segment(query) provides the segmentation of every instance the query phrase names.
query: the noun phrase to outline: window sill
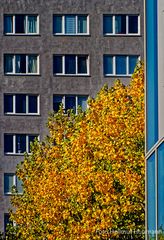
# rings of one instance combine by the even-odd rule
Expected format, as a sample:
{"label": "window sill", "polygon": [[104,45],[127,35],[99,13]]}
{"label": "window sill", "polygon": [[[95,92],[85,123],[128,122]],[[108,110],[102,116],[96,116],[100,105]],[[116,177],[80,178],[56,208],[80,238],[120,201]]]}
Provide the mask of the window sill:
{"label": "window sill", "polygon": [[25,114],[27,113],[7,113],[9,112],[3,114],[6,116],[42,116],[38,113],[32,113],[34,114],[30,113]]}
{"label": "window sill", "polygon": [[4,193],[4,196],[10,196],[19,195],[23,195],[23,193],[18,193],[20,192],[16,193],[12,193],[10,192],[8,193]]}
{"label": "window sill", "polygon": [[5,76],[41,76],[41,74],[39,73],[30,73],[32,74],[28,73],[19,73],[21,74],[17,73],[4,73]]}
{"label": "window sill", "polygon": [[23,155],[27,153],[29,155],[32,153],[23,152],[25,153],[4,153],[5,156],[25,156]]}
{"label": "window sill", "polygon": [[103,76],[106,77],[131,77],[132,75],[133,74],[129,74],[123,75],[120,74],[116,75],[118,74],[112,75],[108,74],[110,75],[107,74]]}
{"label": "window sill", "polygon": [[89,74],[54,74],[55,77],[91,77],[91,75]]}
{"label": "window sill", "polygon": [[118,37],[116,36],[121,37],[121,36],[124,37],[141,37],[141,34],[104,34],[104,37]]}
{"label": "window sill", "polygon": [[91,36],[90,33],[80,34],[63,34],[61,33],[57,34],[53,33],[53,36],[62,36],[63,38],[63,36],[67,37],[71,36],[69,37],[77,37],[75,36],[79,37],[80,36],[81,37],[88,36],[86,37]]}
{"label": "window sill", "polygon": [[42,36],[38,33],[35,33],[33,34],[28,33],[26,34],[27,33],[23,34],[19,33],[21,34],[17,33],[19,34],[11,33],[4,33],[4,36]]}

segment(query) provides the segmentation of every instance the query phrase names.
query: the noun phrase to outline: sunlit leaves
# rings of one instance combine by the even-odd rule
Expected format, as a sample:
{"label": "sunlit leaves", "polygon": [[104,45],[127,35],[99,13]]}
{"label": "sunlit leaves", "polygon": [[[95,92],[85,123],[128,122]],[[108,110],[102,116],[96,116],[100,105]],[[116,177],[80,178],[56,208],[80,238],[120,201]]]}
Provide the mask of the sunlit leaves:
{"label": "sunlit leaves", "polygon": [[[124,86],[121,82],[117,80],[114,86],[109,89],[106,85],[102,88],[95,99],[90,99],[88,102],[89,107],[86,113],[79,112],[76,116],[70,110],[66,116],[61,107],[60,111],[55,115],[51,115],[48,121],[49,135],[45,141],[41,143],[35,142],[32,148],[32,155],[26,156],[24,162],[18,166],[18,176],[23,180],[24,186],[24,192],[23,196],[14,196],[12,201],[17,210],[12,217],[18,224],[19,239],[46,239],[51,240],[82,239],[86,240],[95,239],[105,239],[110,237],[118,239],[124,239],[119,230],[123,230],[127,233],[131,231],[144,229],[144,86],[143,65],[139,64],[133,76],[133,78],[129,86]],[[109,233],[108,228],[113,230]],[[138,240],[137,236],[133,238]]]}

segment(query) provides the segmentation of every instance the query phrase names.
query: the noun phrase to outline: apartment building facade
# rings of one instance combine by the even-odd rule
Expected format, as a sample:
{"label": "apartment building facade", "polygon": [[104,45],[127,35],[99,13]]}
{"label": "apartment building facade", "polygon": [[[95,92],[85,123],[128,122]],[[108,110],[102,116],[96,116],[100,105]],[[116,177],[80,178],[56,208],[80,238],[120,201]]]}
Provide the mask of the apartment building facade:
{"label": "apartment building facade", "polygon": [[16,165],[23,160],[23,152],[30,152],[30,143],[36,136],[41,140],[48,134],[46,124],[49,112],[56,111],[62,101],[65,110],[73,108],[76,113],[78,104],[85,110],[88,96],[94,97],[101,87],[106,83],[110,86],[112,86],[116,78],[121,79],[124,84],[128,84],[135,65],[138,59],[143,59],[143,0],[75,0],[45,0],[17,0],[13,1],[7,0],[1,0],[0,13],[0,102],[0,214],[0,230],[4,232],[6,223],[8,222],[8,208],[11,207],[10,203],[11,187],[16,184],[18,191],[22,192],[20,180],[15,176]]}

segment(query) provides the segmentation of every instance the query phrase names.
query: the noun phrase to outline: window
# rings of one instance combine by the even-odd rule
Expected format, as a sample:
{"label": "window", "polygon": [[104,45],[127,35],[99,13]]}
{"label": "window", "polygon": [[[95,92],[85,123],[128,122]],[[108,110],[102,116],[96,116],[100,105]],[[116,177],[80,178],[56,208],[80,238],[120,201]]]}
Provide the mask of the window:
{"label": "window", "polygon": [[23,191],[22,185],[22,181],[13,173],[5,173],[4,176],[4,193],[7,194],[12,194],[12,190],[15,190],[13,189],[14,187],[17,189],[15,189],[18,193],[22,193]]}
{"label": "window", "polygon": [[39,96],[37,95],[16,94],[5,94],[4,97],[4,113],[7,114],[25,114],[34,115],[39,114]]}
{"label": "window", "polygon": [[135,35],[139,34],[140,29],[139,28],[140,25],[139,22],[140,19],[138,15],[104,15],[103,19],[103,23],[104,33],[106,35],[112,35],[116,34],[125,35]]}
{"label": "window", "polygon": [[34,54],[27,55],[25,54],[5,54],[4,57],[4,73],[7,74],[38,74],[39,72],[39,56]]}
{"label": "window", "polygon": [[123,55],[118,55],[114,56],[110,55],[105,55],[104,58],[104,75],[108,76],[113,75],[117,75],[124,76],[133,74],[135,67],[139,59],[139,56],[133,55],[129,56]]}
{"label": "window", "polygon": [[24,154],[25,152],[30,153],[30,143],[34,141],[36,137],[37,140],[38,139],[38,135],[32,135],[34,134],[29,135],[25,134],[4,134],[4,153],[7,154]]}
{"label": "window", "polygon": [[86,15],[54,15],[53,20],[53,33],[56,35],[85,35],[89,34],[88,20],[88,16]]}
{"label": "window", "polygon": [[88,56],[86,55],[54,55],[53,62],[53,68],[54,74],[59,75],[88,75],[89,73],[89,63]]}
{"label": "window", "polygon": [[26,34],[31,35],[35,35],[39,33],[39,19],[38,15],[31,15],[17,14],[15,15],[4,15],[4,33],[7,34],[17,34],[24,35]]}
{"label": "window", "polygon": [[85,111],[87,107],[87,102],[88,96],[84,96],[78,95],[79,96],[73,95],[54,95],[53,98],[53,109],[56,113],[58,111],[61,104],[63,104],[64,111],[67,112],[68,109],[73,109],[76,114],[78,113],[78,106],[81,106],[82,110]]}

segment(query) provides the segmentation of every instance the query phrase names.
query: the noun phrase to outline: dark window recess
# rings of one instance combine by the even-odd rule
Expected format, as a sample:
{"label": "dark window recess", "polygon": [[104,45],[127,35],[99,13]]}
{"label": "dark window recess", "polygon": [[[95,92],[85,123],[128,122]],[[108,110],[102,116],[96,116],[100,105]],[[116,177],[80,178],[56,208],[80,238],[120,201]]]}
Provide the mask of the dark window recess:
{"label": "dark window recess", "polygon": [[138,33],[138,16],[129,16],[129,33]]}
{"label": "dark window recess", "polygon": [[29,113],[37,113],[38,112],[37,107],[38,109],[37,104],[37,96],[29,96],[29,104],[28,102]]}
{"label": "dark window recess", "polygon": [[26,113],[26,95],[21,94],[17,94],[19,95],[16,95],[16,113]]}
{"label": "dark window recess", "polygon": [[87,65],[86,56],[79,56],[78,59],[78,73],[81,74],[85,73],[86,75],[87,71]]}
{"label": "dark window recess", "polygon": [[26,25],[25,19],[25,15],[15,15],[15,33],[25,33],[25,23]]}
{"label": "dark window recess", "polygon": [[69,55],[65,56],[65,74],[76,74],[76,57],[74,55],[70,56],[72,55]]}
{"label": "dark window recess", "polygon": [[60,73],[62,73],[62,56],[54,56],[54,72],[55,74]]}
{"label": "dark window recess", "polygon": [[75,113],[76,111],[76,97],[74,96],[65,96],[65,111],[67,112],[68,109],[73,109]]}
{"label": "dark window recess", "polygon": [[16,73],[26,73],[26,55],[16,55]]}
{"label": "dark window recess", "polygon": [[10,112],[11,114],[13,111],[13,96],[11,95],[5,95],[4,98],[4,112],[6,113]]}
{"label": "dark window recess", "polygon": [[59,109],[62,102],[62,96],[54,96],[53,99],[53,108],[54,112],[58,112]]}
{"label": "dark window recess", "polygon": [[115,26],[116,24],[115,29],[117,34],[126,34],[126,16],[124,15],[119,15],[114,18],[116,19]]}
{"label": "dark window recess", "polygon": [[26,152],[26,135],[25,134],[21,134],[21,135],[16,134],[16,153],[22,153]]}
{"label": "dark window recess", "polygon": [[6,134],[5,136],[4,134],[4,152],[7,153],[9,152],[10,153],[14,152],[13,151],[13,135]]}

